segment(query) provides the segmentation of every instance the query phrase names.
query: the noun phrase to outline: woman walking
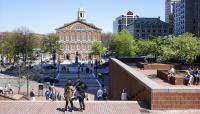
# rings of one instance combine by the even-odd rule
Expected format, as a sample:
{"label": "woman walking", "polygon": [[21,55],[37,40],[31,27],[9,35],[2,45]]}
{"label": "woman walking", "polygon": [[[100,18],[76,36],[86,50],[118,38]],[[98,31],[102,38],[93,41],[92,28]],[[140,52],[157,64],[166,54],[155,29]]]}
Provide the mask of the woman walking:
{"label": "woman walking", "polygon": [[66,103],[65,107],[65,111],[67,111],[69,101],[71,105],[71,110],[69,108],[69,111],[74,111],[73,110],[73,103],[72,98],[74,95],[75,89],[72,85],[72,81],[70,80],[68,80],[66,85],[64,89],[64,95]]}
{"label": "woman walking", "polygon": [[80,108],[81,113],[84,109],[85,111],[85,105],[84,100],[85,96],[86,98],[85,91],[87,88],[87,86],[79,79],[76,86],[77,93],[76,97],[77,96],[79,101],[80,107]]}

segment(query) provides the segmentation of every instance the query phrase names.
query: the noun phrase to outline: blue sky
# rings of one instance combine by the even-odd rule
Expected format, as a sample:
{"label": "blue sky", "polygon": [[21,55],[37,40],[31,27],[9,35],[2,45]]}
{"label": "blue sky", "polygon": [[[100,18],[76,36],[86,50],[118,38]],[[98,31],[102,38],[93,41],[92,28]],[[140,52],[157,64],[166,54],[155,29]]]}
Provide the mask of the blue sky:
{"label": "blue sky", "polygon": [[127,11],[132,11],[141,17],[156,17],[160,16],[162,20],[164,20],[165,6],[165,0],[0,0],[0,32],[8,31],[12,31],[16,28],[24,26],[28,28],[33,32],[47,34],[45,33],[55,32],[55,29],[61,26],[65,23],[71,22],[77,19],[77,11],[79,7],[85,8],[86,12],[86,18],[87,22],[95,24],[97,27],[102,28],[104,32],[113,32],[112,24],[115,18]]}

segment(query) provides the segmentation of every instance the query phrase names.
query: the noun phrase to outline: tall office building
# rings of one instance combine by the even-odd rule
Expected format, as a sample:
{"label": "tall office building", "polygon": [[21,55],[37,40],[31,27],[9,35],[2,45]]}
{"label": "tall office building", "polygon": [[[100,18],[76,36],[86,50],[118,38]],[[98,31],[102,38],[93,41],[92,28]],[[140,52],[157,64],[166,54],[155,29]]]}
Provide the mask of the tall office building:
{"label": "tall office building", "polygon": [[173,34],[173,33],[174,29],[173,31],[174,23],[174,17],[175,3],[181,0],[165,0],[165,23],[166,21],[169,25],[169,34]]}
{"label": "tall office building", "polygon": [[196,36],[200,37],[200,0],[195,0],[194,6],[195,4],[194,16],[195,14],[194,18],[194,22],[195,28],[194,33],[195,31]]}
{"label": "tall office building", "polygon": [[175,3],[174,22],[174,35],[179,35],[183,33],[188,32],[192,33],[197,36],[200,36],[200,0],[181,0]]}
{"label": "tall office building", "polygon": [[128,30],[130,33],[135,39],[136,41],[138,38],[149,39],[153,37],[160,36],[162,36],[163,37],[168,35],[168,23],[164,22],[160,20],[160,17],[156,18],[147,18],[137,17],[139,18],[135,18],[133,22],[127,26]]}
{"label": "tall office building", "polygon": [[113,33],[115,33],[119,32],[124,29],[127,29],[127,25],[128,25],[133,22],[134,18],[138,15],[136,15],[132,12],[130,11],[126,12],[125,14],[121,15],[115,19],[115,21],[113,23]]}
{"label": "tall office building", "polygon": [[77,20],[74,21],[70,23],[65,24],[57,29],[56,28],[56,32],[59,38],[59,42],[62,46],[63,44],[63,53],[59,55],[58,54],[58,59],[63,60],[74,60],[76,55],[80,56],[79,57],[79,59],[84,60],[90,59],[91,46],[93,42],[97,41],[101,41],[101,29],[90,23],[87,23],[86,20],[85,15],[85,11],[83,8],[79,8],[77,16]]}

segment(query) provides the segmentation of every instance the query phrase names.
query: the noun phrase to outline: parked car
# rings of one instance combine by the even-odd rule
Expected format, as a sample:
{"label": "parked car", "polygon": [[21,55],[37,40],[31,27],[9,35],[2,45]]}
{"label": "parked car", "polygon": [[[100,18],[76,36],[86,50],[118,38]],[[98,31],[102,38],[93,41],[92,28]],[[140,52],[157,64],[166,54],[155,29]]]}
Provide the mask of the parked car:
{"label": "parked car", "polygon": [[54,83],[58,83],[59,81],[59,80],[52,77],[44,77],[43,80],[43,82],[48,82],[52,85]]}
{"label": "parked car", "polygon": [[48,65],[50,66],[45,66],[42,68],[47,69],[57,69],[57,67],[52,65]]}

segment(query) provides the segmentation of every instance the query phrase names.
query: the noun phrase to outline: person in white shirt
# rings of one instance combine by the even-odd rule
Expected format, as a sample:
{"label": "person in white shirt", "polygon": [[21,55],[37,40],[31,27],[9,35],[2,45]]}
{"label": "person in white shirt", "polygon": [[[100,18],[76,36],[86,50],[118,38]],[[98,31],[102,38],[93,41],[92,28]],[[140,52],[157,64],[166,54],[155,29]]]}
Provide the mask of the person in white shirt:
{"label": "person in white shirt", "polygon": [[124,88],[123,91],[121,95],[121,100],[126,101],[127,99],[127,94]]}
{"label": "person in white shirt", "polygon": [[175,72],[176,73],[174,68],[172,66],[168,72],[168,77],[175,76]]}
{"label": "person in white shirt", "polygon": [[103,98],[103,91],[100,87],[97,92],[97,96],[98,100],[102,100]]}

